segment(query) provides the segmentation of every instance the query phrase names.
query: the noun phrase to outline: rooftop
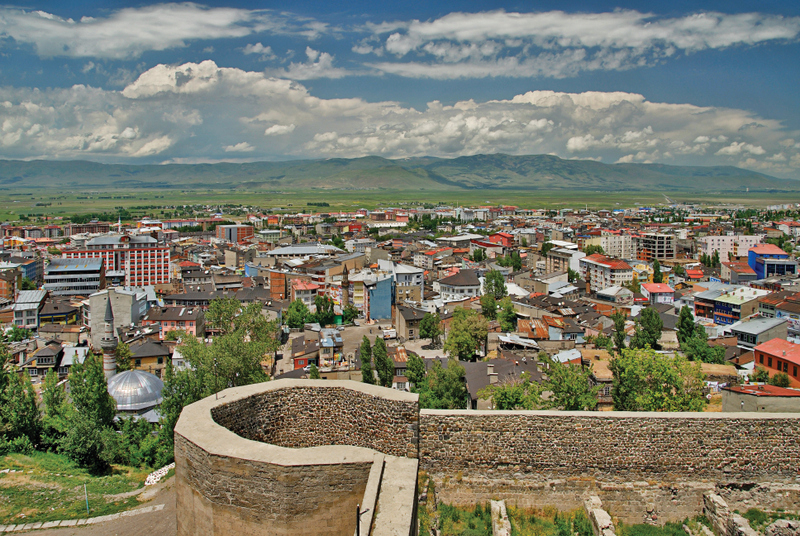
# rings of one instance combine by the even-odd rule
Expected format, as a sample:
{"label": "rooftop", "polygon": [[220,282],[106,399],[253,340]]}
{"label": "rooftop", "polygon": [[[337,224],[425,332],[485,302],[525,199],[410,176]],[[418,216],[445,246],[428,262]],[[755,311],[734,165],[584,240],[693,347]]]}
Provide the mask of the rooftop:
{"label": "rooftop", "polygon": [[779,338],[775,338],[770,340],[755,347],[754,351],[761,352],[775,356],[781,357],[786,360],[795,364],[800,365],[800,345],[795,344]]}

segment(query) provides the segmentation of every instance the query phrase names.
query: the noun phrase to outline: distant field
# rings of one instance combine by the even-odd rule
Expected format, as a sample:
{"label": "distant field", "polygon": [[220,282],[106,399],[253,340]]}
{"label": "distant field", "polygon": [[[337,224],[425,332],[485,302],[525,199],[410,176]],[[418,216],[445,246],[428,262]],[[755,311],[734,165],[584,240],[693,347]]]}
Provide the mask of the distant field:
{"label": "distant field", "polygon": [[[442,203],[465,206],[506,204],[529,208],[571,208],[608,209],[647,205],[663,205],[668,202],[661,193],[582,191],[556,190],[551,191],[475,190],[353,190],[349,189],[252,191],[240,190],[104,190],[99,192],[79,191],[49,192],[45,190],[4,190],[0,195],[0,221],[17,221],[21,213],[36,218],[67,216],[78,213],[114,211],[116,207],[159,206],[205,204],[211,205],[230,204],[255,206],[264,209],[284,208],[292,212],[320,212],[394,206],[411,206],[423,203]],[[769,194],[763,193],[731,196],[723,194],[679,194],[671,191],[668,195],[672,201],[708,204],[740,204],[757,207],[771,204],[800,202],[800,194]],[[148,208],[135,211],[136,215],[163,217],[164,210]],[[329,202],[330,208],[308,207],[307,202]]]}

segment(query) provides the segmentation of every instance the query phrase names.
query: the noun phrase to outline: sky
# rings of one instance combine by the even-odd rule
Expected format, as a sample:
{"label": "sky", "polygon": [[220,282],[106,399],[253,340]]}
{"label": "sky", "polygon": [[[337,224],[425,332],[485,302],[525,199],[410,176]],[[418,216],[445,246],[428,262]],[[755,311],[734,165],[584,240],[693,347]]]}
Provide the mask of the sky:
{"label": "sky", "polygon": [[453,157],[477,154],[546,154],[611,163],[650,162],[679,165],[734,165],[780,177],[800,178],[800,2],[792,1],[564,1],[316,2],[275,2],[137,3],[114,1],[23,1],[0,6],[0,158],[72,160],[149,164],[376,156],[403,158],[422,156]]}

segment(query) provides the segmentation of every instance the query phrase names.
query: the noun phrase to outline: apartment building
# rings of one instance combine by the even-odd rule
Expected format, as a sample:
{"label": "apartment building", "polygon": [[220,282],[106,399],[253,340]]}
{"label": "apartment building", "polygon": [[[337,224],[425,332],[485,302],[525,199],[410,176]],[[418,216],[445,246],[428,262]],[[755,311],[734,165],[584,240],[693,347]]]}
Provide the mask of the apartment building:
{"label": "apartment building", "polygon": [[633,270],[631,266],[625,262],[619,259],[615,259],[599,254],[594,254],[579,259],[581,277],[588,282],[592,291],[596,292],[603,289],[616,286],[618,287],[631,282],[633,278]]}
{"label": "apartment building", "polygon": [[85,248],[76,250],[64,251],[62,257],[68,259],[103,259],[105,264],[106,276],[124,278],[124,285],[138,287],[166,283],[170,282],[169,260],[169,247],[160,246],[155,238],[147,235],[124,235],[110,234],[97,237],[88,241]]}

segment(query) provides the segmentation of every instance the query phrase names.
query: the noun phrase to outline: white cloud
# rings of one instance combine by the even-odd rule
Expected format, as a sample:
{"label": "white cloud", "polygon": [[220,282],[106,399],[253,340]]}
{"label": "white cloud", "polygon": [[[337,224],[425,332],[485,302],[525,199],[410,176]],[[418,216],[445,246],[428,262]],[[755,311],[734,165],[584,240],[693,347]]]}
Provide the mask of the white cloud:
{"label": "white cloud", "polygon": [[269,136],[283,135],[288,134],[294,131],[296,127],[293,123],[288,125],[273,125],[269,127],[265,130],[264,135]]}
{"label": "white cloud", "polygon": [[[383,39],[383,48],[399,60],[412,53],[421,59],[413,61],[386,61],[372,65],[375,69],[408,77],[444,79],[503,76],[508,77],[571,77],[582,71],[629,69],[654,64],[682,52],[686,54],[708,49],[716,49],[739,45],[753,45],[770,41],[793,42],[800,34],[800,18],[755,13],[729,14],[710,12],[675,18],[661,18],[631,10],[617,10],[604,13],[567,13],[560,11],[521,13],[498,11],[478,13],[455,12],[431,21],[414,20],[366,26],[373,36]],[[365,46],[358,53],[369,53]]]}
{"label": "white cloud", "polygon": [[41,11],[26,11],[10,7],[0,8],[0,35],[12,38],[17,42],[32,44],[39,55],[45,57],[57,56],[126,59],[138,56],[146,51],[157,51],[186,46],[191,41],[243,37],[255,33],[267,31],[274,33],[295,34],[313,38],[328,30],[327,25],[311,19],[298,20],[290,15],[263,10],[250,10],[230,8],[210,8],[188,2],[186,3],[158,4],[137,8],[127,8],[116,11],[103,18],[84,17],[78,21],[63,18]]}
{"label": "white cloud", "polygon": [[324,78],[338,79],[354,73],[342,68],[334,67],[334,56],[328,53],[318,51],[308,46],[306,49],[307,62],[292,62],[287,69],[271,69],[266,71],[268,75],[282,78],[286,78],[294,80],[306,80]]}
{"label": "white cloud", "polygon": [[255,54],[261,56],[261,60],[269,60],[277,58],[270,46],[265,46],[259,42],[258,43],[246,45],[243,49],[243,53],[246,55],[251,55]]}
{"label": "white cloud", "polygon": [[224,151],[227,153],[234,152],[252,152],[255,148],[247,142],[241,142],[234,145],[229,145],[224,147]]}
{"label": "white cloud", "polygon": [[[465,100],[447,106],[436,100],[419,110],[390,102],[368,102],[361,99],[324,99],[313,96],[300,82],[270,77],[265,73],[218,67],[213,61],[172,66],[160,65],[147,70],[120,92],[80,86],[47,90],[0,88],[0,152],[7,158],[45,157],[64,159],[88,158],[105,161],[212,161],[246,156],[249,160],[280,158],[353,157],[375,154],[388,157],[455,156],[484,153],[547,154],[612,162],[663,162],[698,165],[741,164],[776,174],[798,177],[800,147],[787,143],[787,138],[800,139],[800,132],[787,132],[781,123],[743,110],[651,102],[642,95],[622,92],[567,93],[550,91],[532,91],[502,100]],[[741,125],[758,122],[764,127],[740,130]],[[317,63],[325,54],[318,52]]]}
{"label": "white cloud", "polygon": [[727,156],[738,155],[743,153],[747,153],[755,155],[762,155],[767,152],[760,146],[756,146],[752,144],[743,142],[733,142],[729,145],[718,150],[715,154]]}

